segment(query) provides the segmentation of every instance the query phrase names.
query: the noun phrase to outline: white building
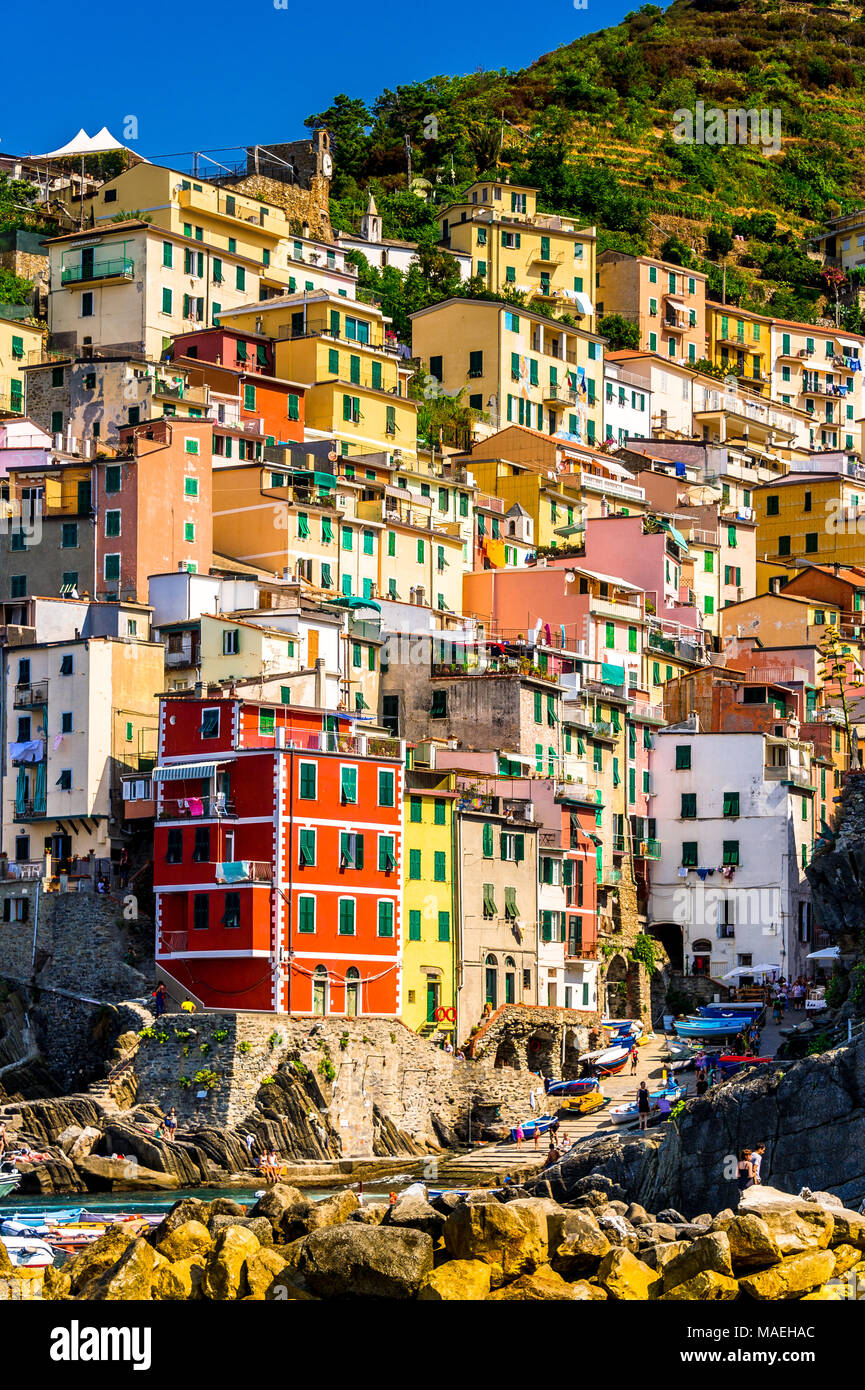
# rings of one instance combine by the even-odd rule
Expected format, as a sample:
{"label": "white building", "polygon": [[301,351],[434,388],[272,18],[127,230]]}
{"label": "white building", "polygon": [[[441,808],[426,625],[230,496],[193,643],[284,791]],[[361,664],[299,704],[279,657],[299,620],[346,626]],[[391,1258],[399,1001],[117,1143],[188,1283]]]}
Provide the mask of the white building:
{"label": "white building", "polygon": [[652,392],[644,377],[630,372],[621,363],[607,359],[604,368],[604,438],[622,445],[630,438],[642,439],[651,436],[652,406]]}
{"label": "white building", "polygon": [[788,979],[803,972],[811,934],[810,890],[804,871],[810,861],[815,832],[815,791],[811,744],[757,733],[699,733],[694,721],[657,731],[653,756],[654,812],[662,855],[652,876],[649,917],[650,928],[667,943],[675,943],[680,930],[686,973],[704,973],[718,980],[735,967],[776,965]]}
{"label": "white building", "polygon": [[[405,274],[417,255],[417,243],[384,237],[382,233],[382,220],[375,203],[374,197],[370,194],[366,213],[362,218],[359,234],[334,231],[336,242],[342,252],[352,251],[359,252],[371,266],[380,270],[390,265]],[[461,277],[465,282],[472,277],[472,258],[470,254],[453,251],[446,252],[459,264]]]}

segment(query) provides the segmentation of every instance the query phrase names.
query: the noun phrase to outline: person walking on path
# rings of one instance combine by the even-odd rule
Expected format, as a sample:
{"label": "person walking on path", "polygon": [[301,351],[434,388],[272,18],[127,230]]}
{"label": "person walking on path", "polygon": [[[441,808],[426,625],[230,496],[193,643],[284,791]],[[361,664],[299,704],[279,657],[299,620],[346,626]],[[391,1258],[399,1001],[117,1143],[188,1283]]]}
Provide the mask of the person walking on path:
{"label": "person walking on path", "polygon": [[165,1010],[167,995],[167,991],[164,982],[160,982],[153,996],[155,1000],[155,1010],[157,1018],[161,1017]]}
{"label": "person walking on path", "polygon": [[637,1105],[640,1131],[642,1132],[646,1129],[651,1107],[650,1097],[646,1082],[642,1081],[637,1094]]}
{"label": "person walking on path", "polygon": [[540,1132],[538,1123],[536,1121],[533,1126],[533,1134],[535,1151],[539,1149],[539,1142]]}
{"label": "person walking on path", "polygon": [[636,1042],[632,1046],[630,1054],[631,1068],[631,1074],[632,1076],[636,1074],[638,1065],[638,1058],[639,1054]]}
{"label": "person walking on path", "polygon": [[518,1147],[522,1145],[524,1137],[524,1133],[521,1125],[519,1123],[516,1127],[514,1132],[515,1142]]}
{"label": "person walking on path", "polygon": [[752,1164],[753,1180],[756,1185],[761,1185],[761,1167],[765,1152],[766,1147],[765,1143],[761,1142],[756,1147],[752,1154]]}

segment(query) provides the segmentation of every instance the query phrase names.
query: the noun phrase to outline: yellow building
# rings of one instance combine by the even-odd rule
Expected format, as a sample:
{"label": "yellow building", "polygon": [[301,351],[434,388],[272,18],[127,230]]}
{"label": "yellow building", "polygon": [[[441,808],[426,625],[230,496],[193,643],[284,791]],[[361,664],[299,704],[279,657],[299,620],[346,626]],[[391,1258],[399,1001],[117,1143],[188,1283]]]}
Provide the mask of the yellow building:
{"label": "yellow building", "polygon": [[518,503],[532,520],[535,548],[560,549],[580,544],[584,534],[586,510],[580,495],[579,474],[569,475],[563,474],[553,483],[546,473],[530,466],[512,462],[508,459],[472,459],[469,467],[482,494],[498,498],[505,504],[505,510]]}
{"label": "yellow building", "polygon": [[765,593],[729,605],[722,610],[720,617],[720,629],[722,638],[739,636],[757,638],[764,646],[779,647],[816,646],[824,637],[827,626],[838,625],[840,618],[838,607],[826,602],[797,595]]}
{"label": "yellow building", "polygon": [[761,391],[767,386],[771,378],[771,333],[772,319],[732,306],[706,302],[706,322],[710,361],[738,379],[752,390]]}
{"label": "yellow building", "polygon": [[39,361],[42,355],[43,341],[43,330],[31,324],[17,320],[0,318],[0,416],[9,413],[22,416],[25,410],[25,380],[23,368]]}
{"label": "yellow building", "polygon": [[851,213],[838,216],[827,221],[825,230],[812,240],[811,245],[821,252],[828,264],[840,268],[847,274],[854,268],[865,264],[865,210],[858,210]]}
{"label": "yellow building", "polygon": [[472,275],[480,278],[494,292],[513,290],[527,295],[530,300],[575,317],[583,328],[590,329],[594,326],[594,304],[596,228],[580,228],[571,218],[537,212],[537,189],[486,179],[467,188],[464,201],[444,208],[438,218],[443,247],[472,256]]}
{"label": "yellow building", "polygon": [[514,423],[577,443],[590,444],[602,438],[602,408],[605,340],[595,334],[570,327],[532,311],[514,310],[498,302],[454,298],[412,314],[413,351],[447,395],[467,392],[467,404],[488,414],[495,428]]}
{"label": "yellow building", "polygon": [[801,437],[804,446],[814,449],[862,450],[863,364],[865,360],[865,337],[842,330],[776,319],[771,327],[772,396],[783,404],[796,406],[805,416]]}
{"label": "yellow building", "polygon": [[865,561],[865,482],[840,471],[833,473],[791,473],[771,484],[763,485],[753,490],[757,527],[757,554],[759,558],[783,565],[798,557],[815,564],[862,565]]}
{"label": "yellow building", "polygon": [[324,290],[305,295],[288,296],[223,312],[221,322],[226,326],[265,334],[275,340],[275,374],[284,379],[308,383],[305,399],[306,438],[335,438],[343,456],[394,449],[413,457],[417,451],[417,404],[406,396],[412,369],[403,366],[395,339],[388,329],[389,320],[376,307],[344,299]]}
{"label": "yellow building", "polygon": [[455,915],[453,810],[456,797],[455,774],[428,773],[418,770],[406,774],[403,858],[403,999],[402,1018],[408,1027],[425,1034],[440,1030],[454,1037],[454,1016],[436,1019],[436,1010],[454,1010],[459,925]]}

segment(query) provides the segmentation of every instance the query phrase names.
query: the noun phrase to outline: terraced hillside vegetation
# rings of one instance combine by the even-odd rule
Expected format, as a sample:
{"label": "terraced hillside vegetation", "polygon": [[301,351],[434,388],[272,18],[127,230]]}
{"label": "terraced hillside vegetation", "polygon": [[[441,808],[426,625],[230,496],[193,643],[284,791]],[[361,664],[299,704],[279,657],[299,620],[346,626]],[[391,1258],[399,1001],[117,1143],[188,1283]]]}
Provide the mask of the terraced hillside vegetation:
{"label": "terraced hillside vegetation", "polygon": [[[480,175],[495,172],[540,188],[540,209],[573,215],[599,227],[599,246],[654,253],[708,272],[710,296],[720,297],[721,267],[725,263],[727,300],[756,310],[813,321],[827,309],[820,264],[807,254],[809,239],[827,218],[865,205],[865,13],[861,6],[810,5],[772,0],[676,0],[665,10],[649,3],[621,22],[542,56],[523,70],[436,77],[384,91],[370,106],[343,93],[306,123],[330,127],[335,144],[334,226],[356,227],[371,188],[383,215],[385,235],[435,244],[435,211]],[[753,144],[721,145],[676,143],[674,112],[702,103],[708,108],[766,110],[769,131],[780,113],[780,150]],[[404,135],[412,142],[414,193],[408,192]],[[850,329],[859,327],[859,308],[845,310]]]}

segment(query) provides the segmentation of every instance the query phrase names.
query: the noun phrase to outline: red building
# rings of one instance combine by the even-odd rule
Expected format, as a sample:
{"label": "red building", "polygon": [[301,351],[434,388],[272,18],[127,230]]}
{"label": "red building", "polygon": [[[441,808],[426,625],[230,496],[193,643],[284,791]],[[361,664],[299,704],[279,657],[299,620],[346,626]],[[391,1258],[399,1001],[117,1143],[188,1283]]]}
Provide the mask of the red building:
{"label": "red building", "polygon": [[185,991],[213,1009],[348,1015],[398,1015],[401,1008],[401,935],[400,902],[404,746],[398,740],[373,738],[356,731],[353,717],[310,708],[276,706],[219,695],[215,698],[167,698],[161,702],[154,858],[158,966]]}
{"label": "red building", "polygon": [[274,376],[272,340],[266,336],[218,327],[174,336],[170,352],[171,360],[187,372],[190,383],[209,386],[217,431],[222,424],[239,432],[255,430],[269,443],[303,442],[304,436],[304,415],[305,385]]}

